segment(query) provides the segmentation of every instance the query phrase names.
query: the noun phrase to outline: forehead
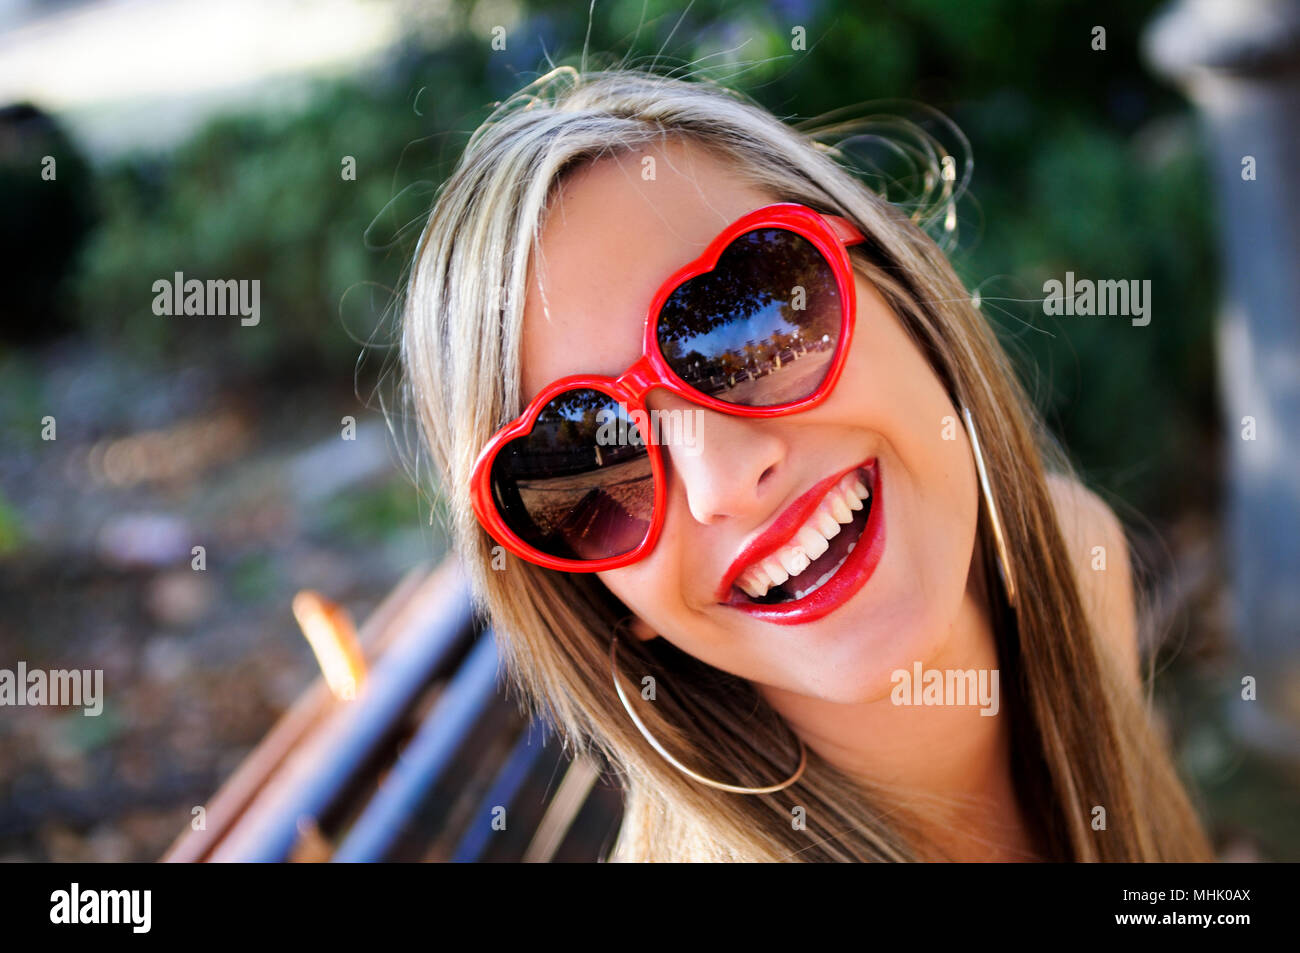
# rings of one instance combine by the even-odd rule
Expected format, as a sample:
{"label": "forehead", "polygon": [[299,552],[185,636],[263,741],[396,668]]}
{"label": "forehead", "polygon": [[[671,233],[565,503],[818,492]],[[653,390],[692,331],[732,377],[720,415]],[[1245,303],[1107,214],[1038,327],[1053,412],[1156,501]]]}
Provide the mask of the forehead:
{"label": "forehead", "polygon": [[566,178],[552,201],[533,256],[524,311],[522,351],[522,395],[525,403],[556,378],[576,374],[618,376],[639,357],[645,314],[657,290],[672,273],[698,256],[716,235],[737,218],[776,199],[744,181],[720,159],[698,145],[672,140],[659,145],[589,163]]}

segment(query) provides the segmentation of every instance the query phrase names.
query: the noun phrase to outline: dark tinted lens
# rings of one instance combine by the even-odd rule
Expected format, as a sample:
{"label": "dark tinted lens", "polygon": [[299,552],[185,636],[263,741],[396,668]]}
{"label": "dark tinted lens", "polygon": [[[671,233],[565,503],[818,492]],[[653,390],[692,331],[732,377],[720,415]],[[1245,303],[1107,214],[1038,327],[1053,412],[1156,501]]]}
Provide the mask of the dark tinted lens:
{"label": "dark tinted lens", "polygon": [[492,491],[499,513],[518,537],[550,556],[587,560],[609,558],[630,552],[646,538],[651,520],[654,496],[652,467],[640,433],[617,400],[595,390],[573,390],[557,396],[541,412],[531,433],[510,442],[496,455],[491,474]]}
{"label": "dark tinted lens", "polygon": [[769,406],[794,402],[810,396],[825,379],[835,354],[841,327],[842,305],[832,267],[811,242],[792,231],[766,227],[740,236],[724,251],[713,270],[689,280],[672,293],[661,312],[658,328],[659,347],[673,370],[688,384],[717,399],[746,406]]}

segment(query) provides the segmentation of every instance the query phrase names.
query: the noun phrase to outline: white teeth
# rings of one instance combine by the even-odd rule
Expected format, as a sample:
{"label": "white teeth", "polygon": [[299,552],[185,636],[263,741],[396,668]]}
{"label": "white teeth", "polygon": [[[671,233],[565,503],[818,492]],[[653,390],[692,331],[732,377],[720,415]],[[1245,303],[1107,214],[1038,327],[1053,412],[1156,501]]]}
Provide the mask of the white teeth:
{"label": "white teeth", "polygon": [[830,499],[831,512],[837,522],[841,524],[848,524],[852,519],[852,512],[846,502],[839,496],[838,491]]}
{"label": "white teeth", "polygon": [[773,585],[780,585],[788,580],[789,574],[781,563],[774,557],[768,557],[762,561],[761,566],[770,579]]}
{"label": "white teeth", "polygon": [[761,564],[750,567],[738,577],[735,584],[753,598],[760,598],[765,595],[772,585],[771,581]]}
{"label": "white teeth", "polygon": [[795,540],[810,561],[818,558],[826,552],[829,546],[827,538],[814,528],[806,525],[800,529],[796,535]]}
{"label": "white teeth", "polygon": [[810,563],[810,559],[799,549],[786,547],[776,555],[790,576],[795,576],[802,572]]}
{"label": "white teeth", "polygon": [[[854,512],[864,509],[864,500],[870,500],[871,492],[855,472],[847,475],[836,484],[808,520],[781,549],[746,568],[735,581],[735,585],[752,598],[762,598],[771,588],[783,585],[806,570],[812,562],[827,553],[832,538],[838,535],[844,525],[852,522]],[[824,584],[841,567],[847,554],[807,588],[797,589],[787,586],[797,600]],[[852,552],[856,545],[856,540],[848,546],[848,553]]]}
{"label": "white teeth", "polygon": [[828,540],[832,539],[840,532],[841,528],[840,524],[830,512],[824,508],[819,508],[815,517],[817,531]]}

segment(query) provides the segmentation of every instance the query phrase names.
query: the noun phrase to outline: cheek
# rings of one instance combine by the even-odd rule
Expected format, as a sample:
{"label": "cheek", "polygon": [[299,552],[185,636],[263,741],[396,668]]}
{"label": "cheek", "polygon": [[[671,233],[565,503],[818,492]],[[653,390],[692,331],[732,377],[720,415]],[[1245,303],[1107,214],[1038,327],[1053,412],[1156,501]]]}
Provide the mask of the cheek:
{"label": "cheek", "polygon": [[860,280],[857,328],[844,373],[833,400],[858,414],[862,426],[883,438],[895,470],[894,483],[901,483],[896,500],[911,507],[924,505],[935,517],[946,517],[961,527],[973,519],[974,467],[960,409],[953,404],[941,380],[901,323],[872,286]]}
{"label": "cheek", "polygon": [[845,401],[861,410],[864,425],[881,433],[905,458],[929,469],[947,455],[952,445],[965,439],[959,416],[940,379],[894,313],[871,286],[860,280],[858,318],[844,373],[832,399],[837,403]]}
{"label": "cheek", "polygon": [[647,558],[631,566],[597,574],[606,587],[636,616],[643,621],[657,634],[677,630],[687,610],[683,600],[677,565],[670,542],[672,536],[665,530],[655,551]]}
{"label": "cheek", "polygon": [[[596,574],[606,587],[634,614],[652,628],[655,634],[668,638],[686,651],[695,654],[704,633],[714,631],[708,613],[714,609],[712,587],[698,585],[702,569],[693,556],[698,556],[702,542],[700,529],[693,521],[685,495],[678,484],[673,483],[667,493],[665,518],[658,544],[648,557],[630,566]],[[710,564],[706,571],[711,574],[715,568]]]}
{"label": "cheek", "polygon": [[922,659],[951,628],[965,594],[978,519],[978,486],[971,448],[960,414],[938,376],[898,319],[870,287],[860,285],[857,330],[843,378],[827,408],[878,436],[887,519],[887,554],[874,580],[882,599],[873,605],[877,632],[892,631],[888,652]]}

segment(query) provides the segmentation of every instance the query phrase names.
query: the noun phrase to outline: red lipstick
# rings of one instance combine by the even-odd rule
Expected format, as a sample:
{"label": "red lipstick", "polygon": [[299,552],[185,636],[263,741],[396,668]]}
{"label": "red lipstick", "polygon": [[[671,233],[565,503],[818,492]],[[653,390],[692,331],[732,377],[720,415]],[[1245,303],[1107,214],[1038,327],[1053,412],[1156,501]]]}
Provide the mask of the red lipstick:
{"label": "red lipstick", "polygon": [[871,465],[871,460],[847,468],[820,481],[795,500],[764,530],[744,546],[723,577],[717,591],[717,601],[724,602],[728,599],[735,581],[742,571],[750,565],[772,554],[790,542],[796,532],[811,516],[813,512],[833,486],[848,473]]}
{"label": "red lipstick", "polygon": [[[873,460],[846,469],[819,483],[791,504],[770,527],[748,544],[726,573],[718,600],[761,621],[785,625],[805,624],[824,617],[848,601],[871,577],[883,553],[885,538],[885,523],[880,471],[877,461]],[[781,603],[765,604],[732,597],[733,582],[748,565],[771,554],[787,543],[837,481],[850,472],[860,468],[869,472],[871,493],[867,520],[855,547],[832,577],[817,589],[800,599]]]}

